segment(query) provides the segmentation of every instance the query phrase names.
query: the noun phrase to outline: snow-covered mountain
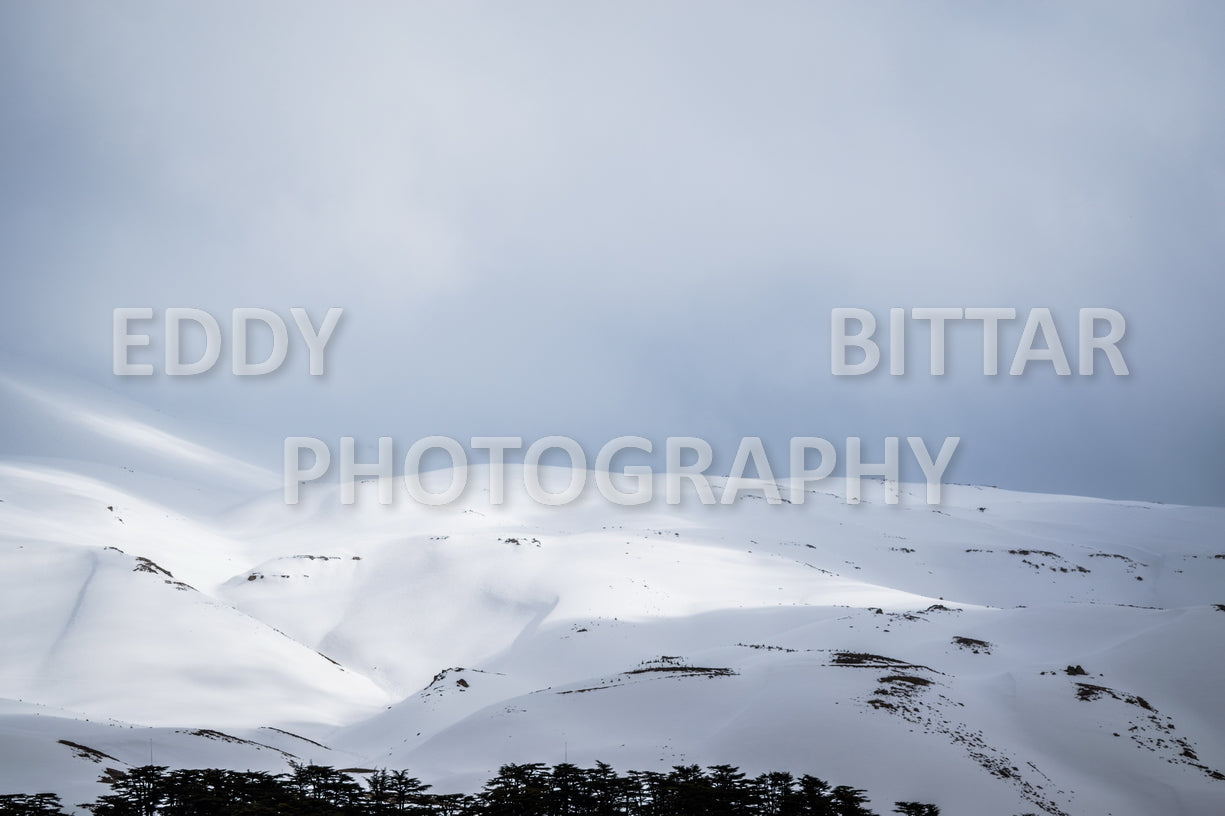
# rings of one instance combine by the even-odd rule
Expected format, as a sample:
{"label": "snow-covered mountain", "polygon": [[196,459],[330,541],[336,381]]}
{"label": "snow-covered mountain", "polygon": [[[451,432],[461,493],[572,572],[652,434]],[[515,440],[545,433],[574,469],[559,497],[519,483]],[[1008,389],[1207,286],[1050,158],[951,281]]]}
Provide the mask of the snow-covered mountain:
{"label": "snow-covered mountain", "polygon": [[362,484],[355,505],[341,505],[335,487],[312,485],[298,506],[285,506],[274,476],[216,451],[170,423],[82,393],[7,376],[0,383],[6,415],[49,442],[69,438],[49,459],[12,456],[0,462],[0,792],[57,791],[71,804],[97,796],[104,769],[148,764],[281,770],[289,759],[348,767],[404,767],[442,791],[471,789],[506,762],[608,762],[623,770],[727,762],[751,771],[786,769],[868,789],[878,811],[901,799],[936,802],[946,814],[1220,814],[1225,801],[1225,510],[1018,493],[985,487],[947,486],[940,506],[925,505],[921,486],[904,486],[901,504],[888,506],[869,490],[862,505],[847,505],[838,482],[821,483],[802,504],[771,505],[750,490],[733,506],[616,507],[594,496],[557,509],[516,501],[492,508],[476,468],[465,500],[441,508],[377,503],[374,484]]}

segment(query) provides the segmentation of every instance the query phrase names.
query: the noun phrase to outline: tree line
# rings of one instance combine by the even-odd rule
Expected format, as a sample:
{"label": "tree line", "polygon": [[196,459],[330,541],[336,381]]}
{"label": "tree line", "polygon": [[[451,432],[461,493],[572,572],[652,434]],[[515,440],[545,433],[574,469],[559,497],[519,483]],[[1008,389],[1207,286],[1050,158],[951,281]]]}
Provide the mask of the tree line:
{"label": "tree line", "polygon": [[[125,772],[111,770],[99,779],[112,791],[81,807],[95,816],[445,816],[877,816],[867,806],[866,791],[846,786],[834,786],[814,776],[771,771],[751,778],[734,766],[675,766],[670,772],[632,771],[622,776],[604,762],[588,769],[565,763],[549,767],[541,763],[503,765],[476,795],[440,794],[406,771],[358,771],[291,762],[289,772],[280,774],[214,769],[171,770],[163,766],[141,766]],[[0,816],[39,816],[64,813],[59,797],[53,794],[0,795]],[[937,805],[917,802],[897,802],[892,812],[906,816],[940,816]]]}

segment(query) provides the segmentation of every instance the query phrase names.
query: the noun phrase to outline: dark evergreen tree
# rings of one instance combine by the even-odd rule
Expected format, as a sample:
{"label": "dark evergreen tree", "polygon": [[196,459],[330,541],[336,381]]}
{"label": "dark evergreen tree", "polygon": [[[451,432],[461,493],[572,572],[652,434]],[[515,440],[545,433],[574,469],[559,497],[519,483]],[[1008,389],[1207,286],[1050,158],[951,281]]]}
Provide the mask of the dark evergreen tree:
{"label": "dark evergreen tree", "polygon": [[940,810],[935,804],[927,804],[916,802],[896,802],[894,812],[906,816],[940,816]]}
{"label": "dark evergreen tree", "polygon": [[633,799],[632,807],[626,811],[639,816],[655,816],[660,813],[659,804],[663,798],[663,790],[667,775],[654,771],[629,771],[630,784],[627,791],[627,796]]}
{"label": "dark evergreen tree", "polygon": [[856,789],[846,786],[838,786],[833,789],[832,794],[834,805],[834,815],[839,816],[873,816],[873,812],[866,808],[867,797],[865,791]]}
{"label": "dark evergreen tree", "polygon": [[398,812],[390,800],[390,773],[385,769],[377,769],[366,779],[367,789],[366,795],[368,802],[368,812],[377,816],[385,814]]}
{"label": "dark evergreen tree", "polygon": [[424,814],[434,812],[429,804],[431,797],[427,792],[431,786],[410,775],[404,770],[390,772],[384,769],[375,772],[367,779],[369,811],[376,814],[396,813],[415,814]]}
{"label": "dark evergreen tree", "polygon": [[800,799],[796,789],[795,778],[788,772],[771,772],[758,777],[753,781],[756,794],[756,812],[764,816],[793,816],[800,813]]}
{"label": "dark evergreen tree", "polygon": [[796,804],[794,812],[803,816],[838,816],[833,792],[830,785],[825,781],[813,776],[805,774],[800,778],[795,799]]}
{"label": "dark evergreen tree", "polygon": [[728,765],[716,765],[709,768],[709,784],[711,796],[709,813],[713,816],[740,816],[751,813],[757,797],[755,787],[746,781],[745,774],[735,767]]}
{"label": "dark evergreen tree", "polygon": [[[87,807],[97,816],[685,816],[872,816],[864,791],[845,786],[834,787],[808,774],[797,779],[787,772],[767,773],[750,780],[735,766],[679,765],[667,773],[632,771],[622,777],[604,762],[586,770],[565,762],[548,769],[541,763],[503,766],[477,796],[430,794],[429,786],[404,771],[374,770],[361,785],[350,774],[325,766],[291,763],[290,772],[278,775],[215,769],[169,771],[161,766],[146,766],[123,773],[112,771],[101,779],[112,791]],[[51,794],[0,796],[0,816],[62,815],[59,798]],[[940,816],[936,805],[905,801],[895,803],[894,813],[904,816]]]}
{"label": "dark evergreen tree", "polygon": [[0,795],[0,816],[36,816],[63,814],[60,797],[51,793],[41,793],[39,794],[18,794]]}
{"label": "dark evergreen tree", "polygon": [[570,816],[591,813],[592,799],[583,771],[573,764],[564,763],[553,767],[550,777],[550,789],[546,804],[547,813],[551,816]]}
{"label": "dark evergreen tree", "polygon": [[636,798],[633,794],[634,786],[632,780],[620,777],[607,763],[597,762],[596,767],[583,772],[583,789],[591,816],[621,816],[628,812]]}
{"label": "dark evergreen tree", "polygon": [[547,806],[550,796],[551,781],[543,763],[502,765],[497,776],[486,784],[478,799],[480,812],[497,816],[548,816]]}
{"label": "dark evergreen tree", "polygon": [[366,802],[365,792],[359,783],[346,774],[331,767],[311,764],[303,765],[291,762],[291,773],[283,776],[284,787],[299,800],[294,805],[297,816],[331,816],[336,813],[357,813],[363,810]]}
{"label": "dark evergreen tree", "polygon": [[428,795],[428,809],[422,810],[421,813],[428,813],[434,816],[465,816],[479,813],[479,806],[475,798],[460,794]]}
{"label": "dark evergreen tree", "polygon": [[165,778],[166,766],[150,766],[136,767],[125,773],[103,776],[98,780],[109,784],[114,793],[100,797],[98,801],[88,808],[97,816],[154,816],[165,797]]}
{"label": "dark evergreen tree", "polygon": [[700,766],[696,765],[676,766],[664,779],[656,800],[656,813],[660,816],[696,816],[712,813],[715,805],[715,799],[711,782]]}
{"label": "dark evergreen tree", "polygon": [[277,778],[265,773],[206,769],[173,771],[166,775],[162,787],[164,796],[157,812],[163,816],[210,816],[221,813],[244,816],[292,806],[293,797]]}

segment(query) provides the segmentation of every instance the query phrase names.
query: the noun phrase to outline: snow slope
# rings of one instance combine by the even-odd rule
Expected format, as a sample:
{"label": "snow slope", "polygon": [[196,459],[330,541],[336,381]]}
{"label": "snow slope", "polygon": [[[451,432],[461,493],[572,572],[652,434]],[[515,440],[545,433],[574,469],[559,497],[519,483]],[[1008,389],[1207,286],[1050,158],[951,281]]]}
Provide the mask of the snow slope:
{"label": "snow slope", "polygon": [[[563,508],[543,508],[516,498],[492,508],[480,489],[488,473],[474,467],[465,499],[443,508],[377,503],[374,483],[361,484],[356,505],[341,506],[335,485],[310,485],[299,506],[286,507],[278,490],[219,483],[228,460],[176,429],[141,420],[160,448],[81,419],[99,412],[92,394],[24,385],[8,377],[9,416],[37,417],[40,435],[71,433],[94,454],[0,462],[0,792],[58,790],[72,803],[96,795],[101,771],[155,761],[166,765],[280,769],[290,758],[349,767],[404,767],[442,790],[471,790],[506,761],[609,762],[623,770],[728,762],[752,771],[786,769],[868,789],[881,813],[899,799],[937,802],[946,814],[1218,814],[1225,803],[1225,708],[1219,689],[1225,658],[1225,510],[1116,502],[951,485],[938,508],[923,504],[921,487],[904,485],[901,505],[889,506],[869,489],[862,505],[845,504],[840,483],[820,483],[802,505],[771,505],[750,491],[732,506],[614,507],[591,494]],[[105,415],[128,415],[117,403]]]}

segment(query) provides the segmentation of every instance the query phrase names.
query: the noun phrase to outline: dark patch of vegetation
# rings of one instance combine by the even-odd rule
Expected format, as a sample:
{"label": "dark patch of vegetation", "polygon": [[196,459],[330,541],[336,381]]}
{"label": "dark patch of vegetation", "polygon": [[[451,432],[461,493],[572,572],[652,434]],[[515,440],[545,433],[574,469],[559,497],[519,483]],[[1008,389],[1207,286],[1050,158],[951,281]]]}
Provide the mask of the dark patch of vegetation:
{"label": "dark patch of vegetation", "polygon": [[233,744],[250,746],[259,749],[267,749],[282,754],[287,760],[293,760],[295,755],[262,743],[256,742],[211,729],[196,729],[185,732],[192,736]]}
{"label": "dark patch of vegetation", "polygon": [[[1007,554],[1022,556],[1022,563],[1039,570],[1045,567],[1052,571],[1058,571],[1067,573],[1074,572],[1086,574],[1092,572],[1088,568],[1077,565],[1069,567],[1058,567],[1050,566],[1044,563],[1039,563],[1029,560],[1030,556],[1049,558],[1064,561],[1063,557],[1054,552],[1042,550],[1018,549],[1008,549]],[[992,550],[985,550],[978,548],[967,548],[965,553],[978,553],[1001,552]]]}
{"label": "dark patch of vegetation", "polygon": [[498,540],[505,543],[512,544],[517,546],[529,544],[532,544],[538,547],[540,546],[540,541],[536,538],[525,538],[521,539],[517,537],[506,537]]}
{"label": "dark patch of vegetation", "polygon": [[1136,563],[1134,560],[1124,555],[1111,553],[1091,553],[1088,557],[1107,558],[1118,559],[1133,565]]}
{"label": "dark patch of vegetation", "polygon": [[892,675],[880,678],[877,682],[884,683],[894,683],[905,684],[918,687],[923,687],[932,685],[932,681],[926,678],[909,675]]}
{"label": "dark patch of vegetation", "polygon": [[327,746],[298,734],[279,728],[268,726],[263,726],[264,729],[276,732],[314,745],[320,748],[327,749]]}
{"label": "dark patch of vegetation", "polygon": [[[814,776],[771,771],[750,779],[735,766],[674,766],[670,772],[632,771],[623,776],[603,762],[586,769],[567,763],[548,768],[541,763],[503,765],[476,795],[431,793],[431,786],[403,771],[358,769],[336,770],[331,767],[291,763],[289,773],[277,774],[210,769],[173,771],[161,766],[145,766],[108,774],[100,779],[112,792],[83,807],[96,816],[263,816],[268,813],[301,816],[380,816],[387,814],[454,816],[831,816],[876,816],[867,807],[867,792],[847,786],[835,786]],[[51,794],[0,796],[0,816],[63,813],[58,796]],[[908,801],[895,803],[894,812],[908,816],[940,816],[936,805]]]}
{"label": "dark patch of vegetation", "polygon": [[254,744],[247,740],[240,738],[211,729],[198,729],[187,732],[191,735],[226,742],[233,744]]}
{"label": "dark patch of vegetation", "polygon": [[941,811],[937,805],[915,802],[897,802],[893,812],[905,816],[940,816]]}
{"label": "dark patch of vegetation", "polygon": [[173,580],[174,576],[170,572],[146,557],[136,556],[137,565],[132,571],[145,572],[156,574],[160,574]]}
{"label": "dark patch of vegetation", "polygon": [[60,744],[72,749],[77,758],[87,759],[96,763],[100,763],[104,759],[110,760],[114,762],[120,761],[105,753],[89,747],[67,740],[62,739],[57,741]]}
{"label": "dark patch of vegetation", "polygon": [[860,667],[883,667],[893,665],[905,665],[904,661],[869,653],[849,652],[835,652],[833,659],[834,665]]}
{"label": "dark patch of vegetation", "polygon": [[979,639],[961,636],[954,636],[952,642],[956,645],[962,648],[969,649],[976,654],[984,653],[990,654],[993,646],[990,642]]}
{"label": "dark patch of vegetation", "polygon": [[932,671],[929,667],[909,663],[896,659],[868,653],[850,652],[835,652],[833,658],[833,665],[860,668],[870,668],[895,670],[906,669]]}
{"label": "dark patch of vegetation", "polygon": [[878,678],[877,682],[881,684],[873,693],[874,697],[868,700],[868,704],[877,709],[883,709],[896,712],[900,709],[903,714],[913,711],[906,704],[913,700],[925,688],[932,685],[932,681],[925,678],[901,673]]}
{"label": "dark patch of vegetation", "polygon": [[711,677],[732,676],[736,673],[733,669],[722,667],[703,667],[683,665],[665,665],[663,666],[651,666],[635,669],[625,673],[629,675],[637,675],[651,673],[679,673],[687,675],[698,675]]}
{"label": "dark patch of vegetation", "polygon": [[1084,683],[1077,683],[1077,698],[1082,701],[1091,702],[1106,696],[1139,707],[1148,711],[1154,711],[1153,707],[1142,697],[1118,692],[1107,687]]}
{"label": "dark patch of vegetation", "polygon": [[737,643],[737,646],[759,650],[774,651],[778,651],[786,653],[795,653],[797,650],[793,648],[771,645],[761,644],[753,644]]}
{"label": "dark patch of vegetation", "polygon": [[49,793],[43,793],[31,795],[23,794],[0,795],[0,814],[7,816],[33,816],[37,814],[63,814],[60,796]]}

